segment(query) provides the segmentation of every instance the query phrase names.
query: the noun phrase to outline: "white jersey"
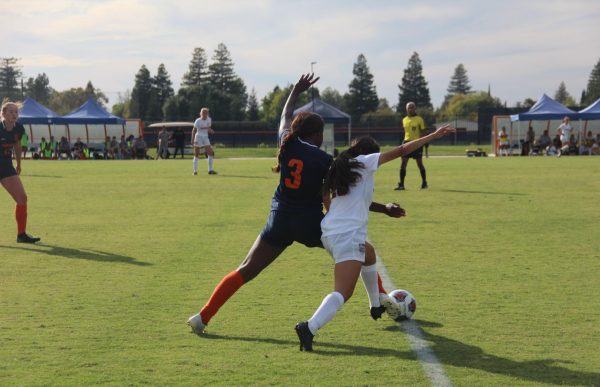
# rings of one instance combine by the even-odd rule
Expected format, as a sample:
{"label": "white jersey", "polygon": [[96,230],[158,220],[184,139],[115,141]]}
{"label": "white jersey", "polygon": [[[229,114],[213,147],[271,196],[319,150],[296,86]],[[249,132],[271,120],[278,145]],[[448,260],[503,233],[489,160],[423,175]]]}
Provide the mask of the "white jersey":
{"label": "white jersey", "polygon": [[322,237],[333,235],[352,232],[357,232],[366,239],[369,210],[372,200],[374,185],[374,174],[378,167],[380,153],[365,155],[360,155],[354,159],[362,163],[364,167],[357,170],[360,174],[358,181],[351,187],[346,195],[334,197],[331,202],[330,208],[321,223]]}
{"label": "white jersey", "polygon": [[196,128],[197,132],[197,134],[208,136],[208,130],[212,125],[212,121],[210,117],[208,117],[205,119],[199,118],[195,120],[194,124],[194,128]]}
{"label": "white jersey", "polygon": [[567,144],[569,140],[571,135],[572,129],[571,125],[569,124],[562,123],[559,127],[558,129],[561,130],[561,134],[562,133],[560,138],[563,145]]}

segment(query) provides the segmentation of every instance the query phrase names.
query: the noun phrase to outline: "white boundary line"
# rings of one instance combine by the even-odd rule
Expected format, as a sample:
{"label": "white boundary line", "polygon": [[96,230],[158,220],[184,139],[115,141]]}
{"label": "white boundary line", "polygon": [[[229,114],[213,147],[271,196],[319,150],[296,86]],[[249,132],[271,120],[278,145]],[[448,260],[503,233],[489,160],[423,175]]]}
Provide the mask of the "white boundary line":
{"label": "white boundary line", "polygon": [[[425,373],[434,387],[452,387],[452,383],[446,374],[441,364],[424,338],[423,332],[416,321],[412,320],[406,320],[399,324],[401,328],[407,336],[412,350],[416,355]],[[377,255],[377,269],[383,281],[384,287],[392,290],[397,288],[391,279],[380,257]]]}

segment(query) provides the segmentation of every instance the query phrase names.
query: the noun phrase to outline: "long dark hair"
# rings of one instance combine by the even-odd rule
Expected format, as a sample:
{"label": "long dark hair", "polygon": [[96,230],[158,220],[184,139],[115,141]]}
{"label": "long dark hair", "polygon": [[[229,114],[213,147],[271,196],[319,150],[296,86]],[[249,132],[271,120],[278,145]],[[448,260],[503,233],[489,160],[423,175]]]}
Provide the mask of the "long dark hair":
{"label": "long dark hair", "polygon": [[339,154],[330,167],[323,188],[324,192],[329,193],[333,193],[340,196],[347,194],[351,186],[355,184],[361,175],[356,169],[364,168],[364,164],[354,159],[360,155],[367,155],[381,151],[379,145],[372,137],[366,136],[354,140],[350,148]]}
{"label": "long dark hair", "polygon": [[308,112],[301,112],[296,116],[292,122],[290,132],[283,138],[277,154],[277,164],[271,168],[275,174],[281,171],[281,162],[282,156],[288,143],[298,138],[305,139],[316,133],[322,133],[324,128],[324,121],[319,114]]}

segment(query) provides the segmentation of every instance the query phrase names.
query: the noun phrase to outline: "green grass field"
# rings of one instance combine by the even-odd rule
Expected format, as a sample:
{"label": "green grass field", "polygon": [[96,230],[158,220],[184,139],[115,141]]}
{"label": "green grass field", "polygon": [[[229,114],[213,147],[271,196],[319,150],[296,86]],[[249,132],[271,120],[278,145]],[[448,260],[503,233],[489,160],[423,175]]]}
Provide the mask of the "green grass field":
{"label": "green grass field", "polygon": [[[275,157],[278,148],[272,147],[252,147],[242,148],[220,147],[216,146],[215,149],[216,156],[221,158],[242,157]],[[444,145],[431,145],[429,149],[429,155],[434,156],[465,156],[465,149],[475,149],[479,148],[489,154],[491,150],[491,145],[456,145],[452,146]],[[156,154],[156,148],[150,148],[149,153],[153,158]],[[382,146],[382,150],[387,150],[392,149],[393,146],[387,145]],[[341,146],[337,148],[341,151],[345,149],[346,147]],[[186,155],[185,158],[191,158],[191,155]]]}
{"label": "green grass field", "polygon": [[[192,176],[190,158],[182,161],[24,161],[22,178],[29,195],[29,232],[44,239],[36,246],[15,244],[14,203],[3,190],[0,213],[0,325],[0,385],[390,385],[423,386],[431,385],[398,324],[387,318],[374,322],[369,316],[366,296],[362,283],[334,320],[317,334],[314,353],[299,352],[294,323],[307,319],[332,287],[333,263],[325,251],[294,245],[257,279],[245,285],[213,319],[204,338],[192,334],[184,322],[203,305],[217,282],[240,263],[265,222],[277,177],[269,171],[274,159],[216,159],[217,176]],[[409,163],[406,192],[395,192],[399,161],[384,165],[376,176],[375,201],[397,201],[408,211],[405,219],[393,219],[374,213],[368,233],[396,286],[411,290],[418,300],[416,320],[454,386],[600,385],[600,203],[600,157],[534,158],[431,158],[426,161],[430,190],[419,191],[420,179],[414,160]]]}

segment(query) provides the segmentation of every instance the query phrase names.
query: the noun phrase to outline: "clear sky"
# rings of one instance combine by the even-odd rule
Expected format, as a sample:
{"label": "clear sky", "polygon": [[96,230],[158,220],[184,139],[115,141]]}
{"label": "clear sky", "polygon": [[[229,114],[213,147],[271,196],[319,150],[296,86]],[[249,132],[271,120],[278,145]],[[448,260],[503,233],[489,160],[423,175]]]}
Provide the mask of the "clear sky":
{"label": "clear sky", "polygon": [[553,96],[561,81],[565,82],[568,91],[578,101],[594,66],[600,58],[600,0],[406,1],[298,0],[3,0],[1,14],[3,37],[0,47],[0,57],[19,57],[24,77],[34,77],[39,73],[46,73],[53,88],[61,91],[73,87],[84,87],[89,79],[109,97],[111,105],[117,101],[118,94],[132,89],[136,72],[144,63],[154,76],[159,63],[164,63],[177,92],[194,48],[201,47],[207,51],[209,62],[218,43],[226,44],[234,62],[236,73],[244,80],[249,92],[253,87],[260,99],[276,85],[284,86],[295,81],[300,73],[310,71],[312,61],[315,73],[321,76],[318,86],[321,90],[329,86],[345,94],[352,79],[352,68],[359,54],[364,54],[374,78],[379,97],[386,97],[392,106],[398,102],[398,87],[410,57],[415,50],[420,55],[434,106],[440,106],[457,63],[464,64],[474,90],[487,90],[490,84],[492,94],[510,105],[529,97],[536,100],[543,92]]}

